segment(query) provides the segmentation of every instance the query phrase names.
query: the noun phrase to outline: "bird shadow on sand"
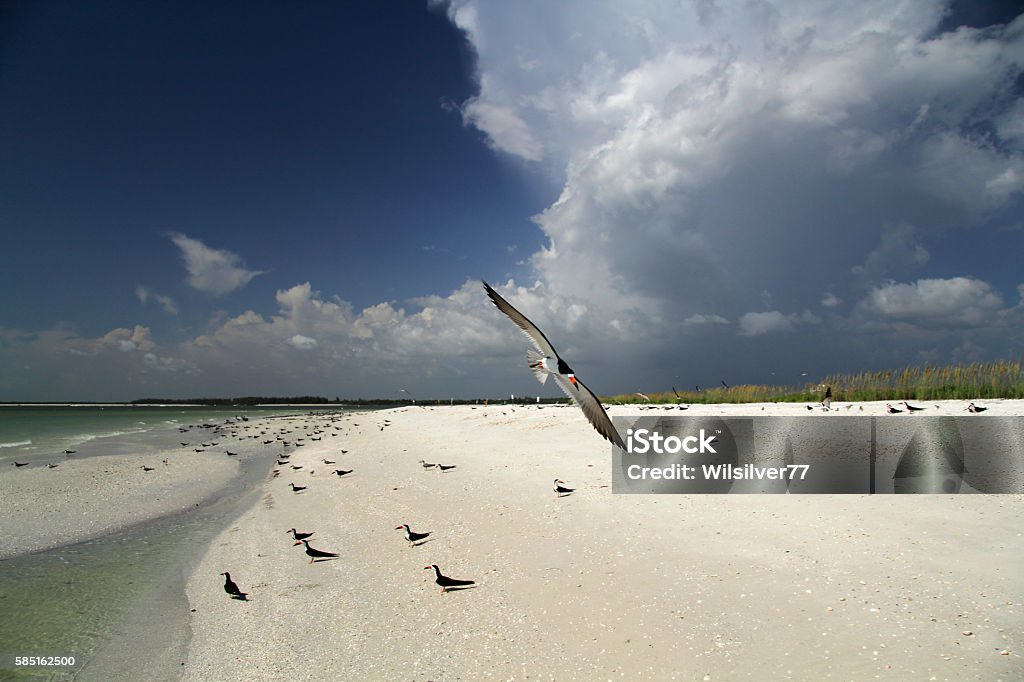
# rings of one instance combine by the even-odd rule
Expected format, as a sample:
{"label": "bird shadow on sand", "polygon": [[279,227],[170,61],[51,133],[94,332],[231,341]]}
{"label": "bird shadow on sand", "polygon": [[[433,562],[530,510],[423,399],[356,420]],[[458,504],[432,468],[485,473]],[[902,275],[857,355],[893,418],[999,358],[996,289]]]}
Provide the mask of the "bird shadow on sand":
{"label": "bird shadow on sand", "polygon": [[448,593],[453,592],[466,590],[473,589],[477,588],[479,586],[474,584],[475,585],[459,586],[455,586],[447,588],[444,592]]}
{"label": "bird shadow on sand", "polygon": [[432,537],[427,539],[421,540],[410,544],[411,547],[418,547],[433,541]]}
{"label": "bird shadow on sand", "polygon": [[327,561],[337,560],[341,557],[323,557],[319,558],[316,558],[312,559],[311,563],[317,563]]}
{"label": "bird shadow on sand", "polygon": [[231,598],[235,600],[248,602],[249,600],[247,596],[245,595],[232,595]]}

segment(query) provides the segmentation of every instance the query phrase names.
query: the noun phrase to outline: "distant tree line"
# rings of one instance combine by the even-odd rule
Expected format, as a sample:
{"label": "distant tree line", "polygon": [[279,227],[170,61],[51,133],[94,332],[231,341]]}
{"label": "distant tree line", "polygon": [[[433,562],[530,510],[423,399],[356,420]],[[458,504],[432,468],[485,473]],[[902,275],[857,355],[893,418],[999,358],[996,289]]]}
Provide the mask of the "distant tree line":
{"label": "distant tree line", "polygon": [[[130,404],[141,405],[166,404],[178,405],[182,404],[214,406],[250,406],[272,404],[328,404],[333,402],[324,397],[316,396],[282,397],[248,396],[246,397],[224,398],[196,398],[186,399],[148,398],[133,400]],[[337,398],[334,402],[340,402]]]}
{"label": "distant tree line", "polygon": [[333,404],[387,406],[416,405],[426,406],[430,405],[503,404],[549,404],[567,402],[565,398],[516,397],[513,401],[507,398],[436,399],[399,399],[365,398],[343,399],[337,396],[333,401],[321,396],[276,397],[250,396],[231,398],[197,398],[183,399],[161,398],[144,398],[131,401],[131,405],[187,405],[220,406],[296,405],[329,405]]}

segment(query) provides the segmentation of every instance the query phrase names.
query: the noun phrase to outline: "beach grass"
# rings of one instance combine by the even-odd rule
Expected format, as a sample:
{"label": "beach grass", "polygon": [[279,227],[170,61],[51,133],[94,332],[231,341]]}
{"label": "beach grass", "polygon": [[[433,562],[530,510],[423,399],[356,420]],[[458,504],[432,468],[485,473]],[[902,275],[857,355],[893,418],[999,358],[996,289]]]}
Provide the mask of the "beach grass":
{"label": "beach grass", "polygon": [[[665,392],[645,393],[652,403],[692,403],[697,404],[775,402],[821,402],[826,385],[831,387],[833,401],[928,400],[1020,399],[1024,397],[1024,364],[1020,361],[1000,360],[967,364],[939,365],[929,364],[877,371],[864,371],[854,374],[840,373],[824,376],[820,380],[802,385],[745,385],[716,387],[697,391]],[[610,396],[609,403],[642,404],[649,401],[636,393]]]}

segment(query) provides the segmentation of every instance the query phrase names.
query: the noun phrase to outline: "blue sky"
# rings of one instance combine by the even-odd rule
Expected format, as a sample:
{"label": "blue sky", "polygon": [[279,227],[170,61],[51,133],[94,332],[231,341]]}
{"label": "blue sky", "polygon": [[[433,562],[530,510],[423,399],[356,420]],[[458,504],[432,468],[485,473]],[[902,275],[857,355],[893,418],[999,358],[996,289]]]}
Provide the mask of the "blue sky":
{"label": "blue sky", "polygon": [[486,301],[478,281],[486,278],[542,327],[587,383],[602,394],[719,383],[768,382],[924,362],[963,362],[1024,355],[1024,100],[1024,24],[1009,4],[920,2],[838,3],[615,2],[501,3],[455,0],[433,3],[12,3],[0,16],[0,400],[112,400],[151,396],[302,394],[397,397],[399,387],[430,397],[536,393],[517,330]]}

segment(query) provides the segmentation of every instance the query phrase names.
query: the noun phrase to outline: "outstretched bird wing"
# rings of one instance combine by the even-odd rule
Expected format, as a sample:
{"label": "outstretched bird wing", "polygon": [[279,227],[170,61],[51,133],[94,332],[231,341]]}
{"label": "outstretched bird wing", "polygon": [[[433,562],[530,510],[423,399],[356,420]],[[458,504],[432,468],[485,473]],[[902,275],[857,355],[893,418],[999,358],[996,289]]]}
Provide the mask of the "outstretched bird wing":
{"label": "outstretched bird wing", "polygon": [[565,377],[559,374],[553,374],[554,379],[563,392],[581,409],[594,428],[606,439],[623,450],[627,450],[626,447],[600,402],[594,393],[576,376],[576,387]]}
{"label": "outstretched bird wing", "polygon": [[[625,451],[626,447],[597,397],[576,376],[576,387],[571,383],[569,379],[558,373],[551,373],[561,389],[574,403],[580,407],[589,421],[602,436]],[[483,282],[485,290],[492,302],[520,328],[539,351],[549,357],[558,358],[558,354],[541,330],[490,287],[487,283]]]}
{"label": "outstretched bird wing", "polygon": [[495,305],[519,327],[532,343],[544,356],[557,358],[558,354],[550,342],[539,328],[509,303],[485,282],[483,282],[486,293]]}

